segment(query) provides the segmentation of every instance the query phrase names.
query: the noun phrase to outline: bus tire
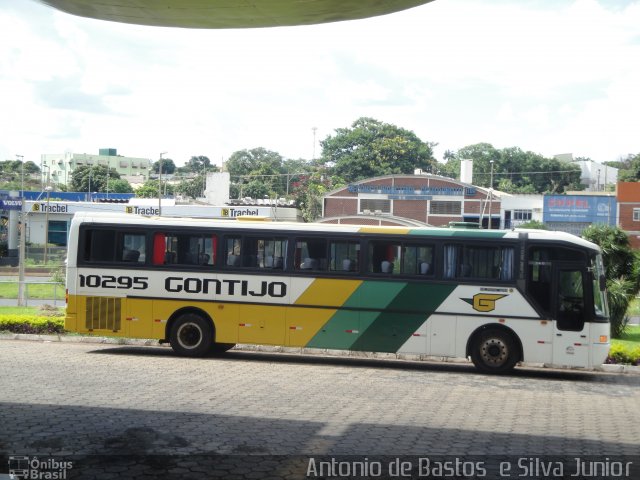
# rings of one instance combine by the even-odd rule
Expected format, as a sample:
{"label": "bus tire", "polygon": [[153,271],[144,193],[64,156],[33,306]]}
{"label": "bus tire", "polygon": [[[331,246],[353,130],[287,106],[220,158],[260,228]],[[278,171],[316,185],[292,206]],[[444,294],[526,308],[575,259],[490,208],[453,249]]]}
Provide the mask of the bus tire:
{"label": "bus tire", "polygon": [[204,356],[210,350],[213,343],[213,334],[211,324],[200,316],[194,313],[185,313],[176,319],[171,329],[170,336],[170,345],[176,353],[183,356],[196,357]]}
{"label": "bus tire", "polygon": [[473,342],[471,350],[471,358],[473,363],[478,370],[487,373],[504,373],[512,370],[515,366],[519,358],[515,340],[511,334],[505,330],[493,328],[479,332]]}

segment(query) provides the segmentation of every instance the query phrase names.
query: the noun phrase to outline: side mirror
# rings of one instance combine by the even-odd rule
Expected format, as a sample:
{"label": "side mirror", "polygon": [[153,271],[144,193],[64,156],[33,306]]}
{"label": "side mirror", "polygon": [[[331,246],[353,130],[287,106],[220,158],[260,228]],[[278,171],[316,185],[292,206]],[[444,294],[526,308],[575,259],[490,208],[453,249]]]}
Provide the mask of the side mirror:
{"label": "side mirror", "polygon": [[606,279],[604,275],[601,275],[599,278],[599,286],[601,291],[604,291],[606,288]]}

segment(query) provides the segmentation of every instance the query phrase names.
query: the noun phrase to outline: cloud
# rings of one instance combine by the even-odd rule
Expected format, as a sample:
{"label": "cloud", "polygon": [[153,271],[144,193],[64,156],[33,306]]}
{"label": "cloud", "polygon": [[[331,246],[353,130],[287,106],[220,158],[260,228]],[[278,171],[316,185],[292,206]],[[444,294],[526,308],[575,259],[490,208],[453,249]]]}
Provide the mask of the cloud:
{"label": "cloud", "polygon": [[437,152],[458,149],[470,143],[489,142],[498,147],[517,146],[547,155],[568,151],[600,160],[615,160],[620,152],[639,151],[632,116],[640,107],[636,85],[640,74],[637,26],[640,22],[640,3],[573,0],[558,2],[438,1],[406,11],[365,20],[313,26],[238,30],[192,30],[135,26],[73,17],[32,2],[0,1],[0,90],[12,94],[0,96],[0,110],[13,114],[0,119],[0,158],[20,153],[36,161],[40,154],[65,151],[94,152],[107,145],[126,155],[155,158],[163,150],[180,165],[192,155],[206,155],[217,162],[239,149],[262,146],[290,158],[312,158],[314,126],[317,141],[365,115],[415,131],[423,140],[440,143]]}

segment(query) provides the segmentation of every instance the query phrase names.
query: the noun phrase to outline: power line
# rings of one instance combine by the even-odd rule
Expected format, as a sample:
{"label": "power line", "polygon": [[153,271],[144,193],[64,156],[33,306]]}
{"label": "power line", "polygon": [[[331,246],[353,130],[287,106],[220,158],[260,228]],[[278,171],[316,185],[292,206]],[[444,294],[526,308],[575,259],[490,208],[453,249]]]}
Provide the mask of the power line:
{"label": "power line", "polygon": [[[532,171],[526,172],[528,171],[518,172],[494,172],[493,175],[521,175],[542,174],[546,174],[569,173],[581,173],[581,170],[577,169],[572,170],[552,171]],[[473,176],[484,175],[491,175],[491,172],[474,172]]]}

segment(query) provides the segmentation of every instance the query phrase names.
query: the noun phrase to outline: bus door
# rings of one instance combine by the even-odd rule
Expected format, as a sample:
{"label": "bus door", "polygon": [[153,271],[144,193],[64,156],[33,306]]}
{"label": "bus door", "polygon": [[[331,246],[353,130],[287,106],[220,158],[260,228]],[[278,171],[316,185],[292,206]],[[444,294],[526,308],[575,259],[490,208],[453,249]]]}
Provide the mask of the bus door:
{"label": "bus door", "polygon": [[555,324],[553,346],[553,363],[558,365],[575,366],[583,366],[589,364],[589,342],[588,321],[591,315],[588,305],[590,305],[587,293],[589,284],[587,280],[589,276],[584,264],[579,262],[556,262],[554,266],[554,300]]}

